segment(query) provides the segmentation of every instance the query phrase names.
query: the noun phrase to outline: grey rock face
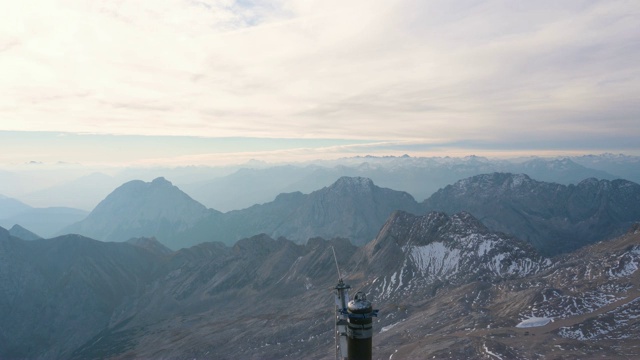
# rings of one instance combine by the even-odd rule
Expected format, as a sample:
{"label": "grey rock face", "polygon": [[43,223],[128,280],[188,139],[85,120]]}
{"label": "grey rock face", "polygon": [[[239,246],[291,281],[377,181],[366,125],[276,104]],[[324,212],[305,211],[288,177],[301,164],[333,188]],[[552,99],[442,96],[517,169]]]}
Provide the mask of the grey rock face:
{"label": "grey rock face", "polygon": [[640,185],[624,180],[605,180],[587,179],[576,185],[563,185],[536,181],[523,174],[494,173],[476,176],[459,181],[440,190],[423,203],[425,209],[443,211],[450,213],[467,211],[482,221],[485,225],[494,230],[512,234],[529,242],[545,255],[553,255],[573,250],[585,245],[620,235],[626,231],[632,223],[640,219]]}
{"label": "grey rock face", "polygon": [[366,273],[380,275],[373,280],[370,289],[380,299],[395,299],[415,293],[427,293],[445,284],[458,285],[474,281],[492,282],[513,278],[520,278],[537,273],[549,267],[551,262],[541,256],[527,243],[506,235],[492,232],[468,213],[460,213],[449,216],[443,213],[433,212],[423,216],[416,216],[402,212],[396,212],[391,216],[374,241],[368,244],[363,250],[366,255],[366,261],[370,266]]}

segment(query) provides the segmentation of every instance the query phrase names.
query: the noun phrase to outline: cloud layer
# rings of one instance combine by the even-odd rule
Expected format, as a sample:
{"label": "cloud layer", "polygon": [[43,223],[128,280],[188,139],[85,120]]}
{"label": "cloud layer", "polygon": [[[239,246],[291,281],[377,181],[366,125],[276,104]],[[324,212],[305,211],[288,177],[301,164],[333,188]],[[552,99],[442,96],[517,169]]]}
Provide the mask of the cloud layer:
{"label": "cloud layer", "polygon": [[533,148],[610,149],[639,150],[633,139],[640,138],[640,8],[635,1],[371,1],[234,1],[228,0],[78,1],[40,1],[22,0],[1,5],[4,14],[12,14],[0,23],[0,130],[224,137],[315,138],[420,142],[429,146],[470,142],[480,147],[503,148],[527,143]]}

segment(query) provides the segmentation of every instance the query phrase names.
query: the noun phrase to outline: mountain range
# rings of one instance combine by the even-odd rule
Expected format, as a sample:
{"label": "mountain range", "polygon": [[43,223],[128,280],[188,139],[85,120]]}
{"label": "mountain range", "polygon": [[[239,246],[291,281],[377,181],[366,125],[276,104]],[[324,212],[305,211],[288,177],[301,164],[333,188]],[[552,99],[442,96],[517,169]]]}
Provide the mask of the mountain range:
{"label": "mountain range", "polygon": [[307,194],[297,193],[281,194],[271,202],[250,207],[246,209],[224,213],[205,208],[162,177],[148,183],[137,181],[127,183],[118,188],[96,207],[86,219],[64,229],[62,233],[76,233],[106,241],[124,241],[132,237],[153,236],[170,248],[176,249],[208,241],[219,241],[230,245],[240,239],[263,233],[276,238],[282,236],[298,242],[303,242],[312,237],[347,237],[356,244],[362,244],[371,240],[393,210],[419,211],[419,205],[409,194],[375,186],[370,179],[343,177],[330,186]]}
{"label": "mountain range", "polygon": [[102,169],[86,167],[79,164],[58,164],[54,165],[30,164],[7,171],[0,169],[0,193],[38,207],[67,207],[91,210],[108,194],[121,184],[134,180],[150,181],[158,177],[166,177],[191,197],[206,206],[224,212],[243,209],[253,205],[272,201],[279,193],[301,192],[307,194],[323,187],[329,186],[342,176],[370,178],[379,186],[407,192],[421,202],[439,189],[462,179],[476,175],[495,172],[526,173],[534,180],[559,183],[566,185],[575,184],[587,178],[610,180],[621,178],[640,184],[640,156],[603,154],[581,156],[549,158],[532,157],[508,159],[494,159],[475,156],[460,157],[360,156],[331,160],[316,160],[303,163],[281,164],[270,164],[254,161],[240,165],[219,167],[195,166],[176,167],[114,168]]}
{"label": "mountain range", "polygon": [[480,175],[461,180],[438,191],[423,203],[425,211],[437,210],[452,213],[463,211],[468,211],[490,228],[494,230],[512,234],[531,243],[545,255],[553,255],[573,250],[585,245],[605,239],[619,236],[640,218],[640,185],[621,179],[610,181],[606,180],[586,179],[575,185],[565,185],[537,181],[524,174],[493,173]]}
{"label": "mountain range", "polygon": [[134,237],[155,237],[166,246],[177,249],[208,241],[216,241],[231,244],[240,239],[263,233],[274,238],[282,236],[301,244],[313,237],[333,238],[338,237],[350,239],[356,246],[370,242],[392,212],[399,209],[414,214],[425,214],[431,211],[442,211],[451,214],[463,211],[469,212],[491,229],[513,235],[528,242],[544,255],[551,256],[608,238],[619,236],[635,221],[640,220],[640,185],[624,180],[605,180],[587,179],[576,185],[566,185],[537,181],[524,174],[493,173],[474,176],[444,187],[420,204],[408,193],[377,187],[371,179],[343,177],[331,185],[307,194],[297,192],[278,195],[273,201],[226,213],[206,208],[164,178],[159,178],[151,182],[134,181],[124,184],[112,193],[85,219],[64,229],[60,234],[73,233],[105,241],[125,241]]}
{"label": "mountain range", "polygon": [[[525,173],[537,180],[565,184],[574,184],[591,177],[601,179],[612,180],[622,176],[616,174],[623,168],[619,166],[609,166],[616,173],[610,173],[604,170],[586,167],[570,158],[547,159],[539,158],[525,159],[518,161],[491,159],[475,156],[460,158],[416,158],[407,156],[397,157],[377,157],[370,156],[341,159],[335,161],[313,162],[307,165],[288,165],[254,168],[244,168],[226,176],[194,183],[177,183],[180,187],[192,197],[207,206],[222,211],[236,210],[269,201],[281,193],[298,192],[308,193],[330,185],[342,177],[362,177],[369,178],[380,186],[408,192],[416,199],[423,200],[441,188],[459,180],[475,175],[496,172]],[[628,180],[640,182],[640,172],[623,171],[624,175],[629,175]],[[640,163],[636,158],[630,157],[617,160],[626,164],[630,161]],[[607,164],[611,162],[608,157],[595,157]]]}
{"label": "mountain range", "polygon": [[554,259],[544,258],[528,243],[489,229],[468,213],[447,214],[435,211],[421,216],[398,211],[391,214],[373,241],[358,248],[345,239],[310,239],[305,245],[261,235],[237,241],[233,246],[210,242],[168,253],[155,239],[138,239],[122,243],[105,243],[71,234],[48,240],[22,241],[0,228],[0,325],[0,358],[131,358],[186,357],[219,359],[298,358],[316,359],[333,357],[334,303],[330,291],[338,279],[331,247],[335,249],[342,276],[355,289],[365,291],[381,314],[374,322],[374,353],[376,358],[494,358],[579,357],[633,358],[640,355],[634,345],[640,333],[638,306],[640,277],[640,225],[635,225],[627,234]]}
{"label": "mountain range", "polygon": [[[362,290],[381,313],[374,321],[373,357],[383,359],[441,358],[533,359],[554,358],[639,358],[640,326],[640,185],[610,174],[635,176],[634,157],[606,155],[560,159],[489,160],[477,157],[459,158],[363,157],[316,163],[280,169],[265,167],[220,173],[227,185],[212,191],[208,169],[187,169],[200,190],[231,200],[245,187],[248,202],[266,188],[277,194],[239,210],[216,211],[195,200],[193,187],[186,191],[160,176],[149,182],[134,180],[123,183],[103,199],[89,214],[85,213],[54,237],[24,222],[0,222],[0,336],[0,359],[180,358],[228,359],[301,358],[317,359],[334,358],[335,307],[332,290],[340,276],[352,287],[352,295]],[[0,197],[0,218],[11,220],[38,210],[12,198]],[[410,194],[444,183],[421,203]],[[308,193],[295,190],[307,186]]]}
{"label": "mountain range", "polygon": [[18,200],[0,195],[0,226],[8,228],[17,225],[45,237],[51,237],[57,234],[62,228],[79,221],[85,218],[90,213],[79,209],[63,207],[34,208]]}

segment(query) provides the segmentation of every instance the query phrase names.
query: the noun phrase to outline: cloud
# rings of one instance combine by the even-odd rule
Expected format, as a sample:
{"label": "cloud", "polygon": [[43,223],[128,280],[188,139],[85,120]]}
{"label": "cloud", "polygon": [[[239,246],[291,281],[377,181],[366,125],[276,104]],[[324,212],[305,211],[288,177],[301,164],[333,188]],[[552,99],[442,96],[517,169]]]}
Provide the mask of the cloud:
{"label": "cloud", "polygon": [[534,2],[470,1],[389,2],[375,1],[185,1],[181,0],[127,1],[22,1],[5,4],[14,16],[0,26],[0,130],[116,133],[120,134],[294,138],[314,137],[451,143],[469,141],[504,143],[505,138],[521,137],[529,142],[582,138],[590,142],[594,133],[604,133],[613,142],[617,136],[640,136],[637,95],[640,91],[640,29],[637,6],[630,1],[546,1]]}

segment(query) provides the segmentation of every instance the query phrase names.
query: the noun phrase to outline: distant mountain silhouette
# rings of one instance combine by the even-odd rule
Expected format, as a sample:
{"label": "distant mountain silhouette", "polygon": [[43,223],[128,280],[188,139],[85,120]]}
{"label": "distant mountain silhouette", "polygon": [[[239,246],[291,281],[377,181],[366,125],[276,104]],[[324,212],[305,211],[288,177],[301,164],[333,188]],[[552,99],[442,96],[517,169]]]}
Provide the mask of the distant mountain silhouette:
{"label": "distant mountain silhouette", "polygon": [[212,214],[184,233],[184,240],[193,244],[204,241],[219,241],[230,244],[240,239],[261,233],[277,238],[282,236],[297,242],[303,242],[312,237],[322,237],[327,238],[342,237],[350,239],[354,244],[363,244],[373,239],[376,233],[391,213],[396,210],[414,212],[419,210],[419,204],[407,193],[378,187],[369,179],[357,177],[342,177],[332,185],[306,195],[298,192],[279,195],[274,201],[223,214]]}
{"label": "distant mountain silhouette", "polygon": [[448,213],[467,211],[479,219],[491,229],[508,233],[528,241],[540,251],[548,256],[573,250],[588,244],[621,235],[636,221],[640,220],[640,185],[626,180],[605,180],[587,179],[576,185],[565,185],[537,181],[524,174],[495,173],[476,176],[459,181],[440,190],[423,202],[425,211],[444,211]]}
{"label": "distant mountain silhouette", "polygon": [[32,209],[32,207],[16,199],[0,195],[0,219],[3,219],[12,217],[22,213],[28,210]]}
{"label": "distant mountain silhouette", "polygon": [[613,180],[619,178],[605,171],[588,168],[576,162],[569,158],[551,159],[535,158],[522,163],[512,165],[505,168],[502,172],[517,173],[523,173],[539,181],[558,183],[567,185],[572,184],[576,184],[587,178],[594,178],[606,180]]}
{"label": "distant mountain silhouette", "polygon": [[640,183],[640,156],[631,156],[619,154],[604,153],[606,154],[578,156],[570,158],[575,162],[588,168],[603,171],[615,175],[616,178],[620,178]]}
{"label": "distant mountain silhouette", "polygon": [[[153,237],[173,250],[209,241],[216,241],[231,244],[240,239],[263,233],[275,238],[282,236],[301,243],[312,237],[334,238],[339,237],[348,238],[355,244],[361,245],[371,241],[389,215],[397,209],[416,214],[438,211],[452,213],[467,211],[478,218],[491,229],[514,235],[529,242],[545,255],[552,255],[573,250],[585,245],[622,234],[632,223],[640,218],[640,185],[624,180],[605,180],[587,179],[576,185],[564,185],[533,180],[529,176],[504,173],[494,173],[474,176],[445,187],[419,205],[408,193],[378,187],[370,179],[359,177],[342,177],[331,185],[308,194],[297,192],[280,194],[273,201],[226,213],[206,208],[164,179],[159,178],[150,183],[135,181],[124,184],[103,200],[86,219],[65,229],[65,233],[76,233],[106,241],[123,241],[138,237]],[[573,166],[570,162],[560,161],[553,166]]]}
{"label": "distant mountain silhouette", "polygon": [[10,235],[20,239],[29,241],[30,240],[34,240],[43,239],[40,236],[32,232],[17,224],[15,224],[9,231]]}
{"label": "distant mountain silhouette", "polygon": [[[243,209],[252,205],[268,202],[281,193],[300,192],[307,194],[323,187],[329,186],[342,176],[370,178],[378,186],[410,193],[415,199],[422,201],[441,188],[460,180],[474,175],[496,172],[526,173],[533,179],[564,184],[575,184],[587,178],[594,178],[611,180],[621,177],[600,169],[590,168],[576,162],[570,158],[534,158],[510,161],[474,156],[456,158],[452,157],[387,157],[365,156],[328,161],[318,161],[303,165],[290,165],[241,169],[231,174],[210,180],[179,186],[188,194],[208,207],[223,211]],[[597,158],[603,163],[610,163],[607,159]],[[612,170],[618,170],[625,166],[618,166]],[[637,181],[638,176],[627,180]],[[627,171],[623,174],[634,175]]]}
{"label": "distant mountain silhouette", "polygon": [[85,218],[90,213],[84,210],[64,207],[51,207],[47,208],[31,208],[18,214],[8,218],[0,219],[0,225],[9,227],[15,224],[19,224],[27,228],[43,237],[48,238],[58,235],[60,230]]}
{"label": "distant mountain silhouette", "polygon": [[376,187],[370,179],[343,177],[330,186],[308,194],[297,193],[281,194],[271,202],[250,207],[246,209],[222,213],[204,207],[162,177],[150,183],[135,181],[127,183],[118,188],[97,206],[87,218],[65,229],[63,233],[75,233],[106,241],[124,241],[134,237],[154,237],[170,248],[177,249],[209,241],[219,241],[230,245],[240,239],[263,233],[276,238],[283,236],[298,242],[304,242],[312,237],[344,237],[359,245],[372,240],[391,212],[398,210],[419,211],[419,204],[407,193]]}
{"label": "distant mountain silhouette", "polygon": [[32,204],[55,204],[55,206],[61,206],[82,209],[91,209],[115,188],[122,183],[110,176],[102,173],[93,173],[70,181],[26,194],[20,197],[25,201]]}
{"label": "distant mountain silhouette", "polygon": [[209,211],[202,205],[191,198],[164,178],[157,178],[151,182],[135,181],[128,182],[117,188],[110,194],[83,220],[64,229],[60,233],[75,233],[105,241],[124,241],[136,237],[155,237],[163,243],[180,243],[176,235],[190,228],[199,220],[206,216]]}

